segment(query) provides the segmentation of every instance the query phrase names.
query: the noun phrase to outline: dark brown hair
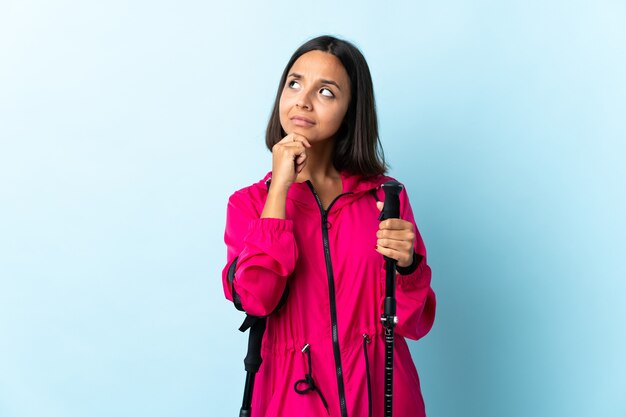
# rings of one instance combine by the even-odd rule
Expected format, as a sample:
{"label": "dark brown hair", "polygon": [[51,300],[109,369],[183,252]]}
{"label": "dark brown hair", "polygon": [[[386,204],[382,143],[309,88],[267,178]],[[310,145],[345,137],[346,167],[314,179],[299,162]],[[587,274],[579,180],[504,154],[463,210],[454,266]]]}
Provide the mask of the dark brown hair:
{"label": "dark brown hair", "polygon": [[333,156],[333,164],[337,170],[365,176],[373,176],[383,174],[387,171],[387,167],[378,134],[378,126],[372,80],[368,65],[362,53],[351,43],[331,36],[321,36],[308,41],[298,48],[291,57],[282,74],[270,119],[266,131],[266,144],[269,150],[286,135],[280,123],[279,110],[279,102],[289,71],[297,59],[305,53],[316,50],[332,54],[340,60],[349,76],[351,88],[351,100],[342,124],[335,138],[335,144]]}

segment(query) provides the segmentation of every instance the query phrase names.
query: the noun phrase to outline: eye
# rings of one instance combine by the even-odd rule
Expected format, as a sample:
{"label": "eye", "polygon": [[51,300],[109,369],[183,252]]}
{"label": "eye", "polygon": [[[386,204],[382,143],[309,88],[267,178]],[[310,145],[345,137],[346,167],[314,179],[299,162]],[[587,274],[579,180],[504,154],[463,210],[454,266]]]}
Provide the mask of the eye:
{"label": "eye", "polygon": [[331,98],[335,97],[333,93],[330,89],[326,88],[322,88],[320,91],[320,92],[323,96]]}
{"label": "eye", "polygon": [[296,88],[300,87],[300,85],[298,81],[297,80],[293,80],[288,83],[288,87],[293,89]]}

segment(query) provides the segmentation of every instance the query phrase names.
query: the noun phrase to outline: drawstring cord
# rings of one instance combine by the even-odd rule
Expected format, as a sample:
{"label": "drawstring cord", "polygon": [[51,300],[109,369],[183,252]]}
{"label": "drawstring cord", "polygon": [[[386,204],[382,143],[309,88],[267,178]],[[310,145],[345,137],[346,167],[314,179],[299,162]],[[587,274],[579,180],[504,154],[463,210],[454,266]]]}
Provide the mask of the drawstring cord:
{"label": "drawstring cord", "polygon": [[[310,349],[310,344],[304,344],[306,345],[302,348],[302,352],[306,354],[308,358],[308,373],[305,374],[305,378],[297,381],[294,385],[294,390],[299,394],[305,394],[310,391],[316,392],[321,400],[328,414],[330,414],[327,402],[320,390],[315,384],[312,375],[312,363]],[[302,384],[307,386],[303,389],[299,389],[298,386]]]}
{"label": "drawstring cord", "polygon": [[363,350],[365,358],[366,370],[367,387],[368,395],[368,417],[372,417],[372,400],[371,385],[369,365],[369,360],[367,350],[367,346],[371,341],[370,336],[364,333],[363,336]]}
{"label": "drawstring cord", "polygon": [[[305,344],[301,352],[307,355],[308,363],[308,371],[305,375],[305,378],[297,381],[294,385],[294,390],[299,394],[303,395],[311,391],[316,392],[321,400],[328,414],[330,414],[327,402],[320,389],[316,386],[312,376],[312,363],[310,349],[310,344]],[[368,397],[368,416],[372,417],[372,403],[371,380],[369,365],[369,359],[367,349],[367,345],[372,342],[369,334],[363,333],[363,350],[366,368],[367,391]],[[303,383],[306,387],[302,389],[298,387]]]}

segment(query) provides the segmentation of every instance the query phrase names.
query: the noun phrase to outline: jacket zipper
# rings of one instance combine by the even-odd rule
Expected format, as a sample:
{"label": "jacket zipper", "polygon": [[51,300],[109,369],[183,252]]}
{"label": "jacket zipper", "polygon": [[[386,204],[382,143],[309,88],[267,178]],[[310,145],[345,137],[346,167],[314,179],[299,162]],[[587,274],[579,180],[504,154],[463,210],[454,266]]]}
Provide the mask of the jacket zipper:
{"label": "jacket zipper", "polygon": [[327,218],[331,208],[338,199],[344,195],[351,194],[351,192],[341,194],[332,201],[327,210],[324,210],[322,203],[311,182],[306,181],[314,196],[321,212],[322,230],[322,235],[329,288],[330,310],[333,346],[337,380],[341,413],[341,417],[348,417],[347,410],[343,375],[338,334],[336,303],[335,293],[334,276],[332,266],[328,233]]}

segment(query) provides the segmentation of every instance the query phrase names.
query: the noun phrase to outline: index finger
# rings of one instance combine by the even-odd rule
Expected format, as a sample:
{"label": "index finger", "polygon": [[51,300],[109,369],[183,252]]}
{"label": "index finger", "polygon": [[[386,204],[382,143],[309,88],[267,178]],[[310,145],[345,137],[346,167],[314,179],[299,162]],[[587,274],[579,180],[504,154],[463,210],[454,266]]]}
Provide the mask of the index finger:
{"label": "index finger", "polygon": [[311,145],[306,137],[303,136],[295,133],[293,133],[293,141],[295,142],[299,142],[303,143],[303,145],[309,148],[311,147]]}

